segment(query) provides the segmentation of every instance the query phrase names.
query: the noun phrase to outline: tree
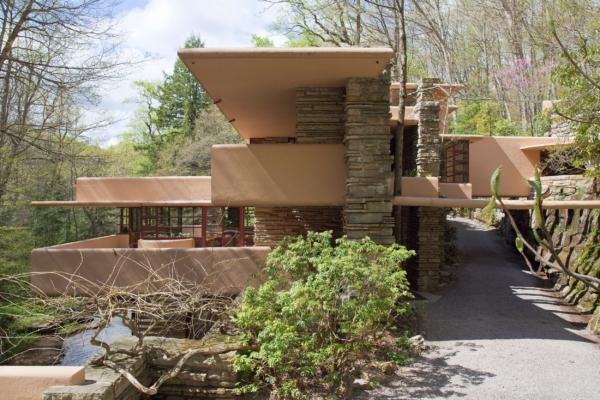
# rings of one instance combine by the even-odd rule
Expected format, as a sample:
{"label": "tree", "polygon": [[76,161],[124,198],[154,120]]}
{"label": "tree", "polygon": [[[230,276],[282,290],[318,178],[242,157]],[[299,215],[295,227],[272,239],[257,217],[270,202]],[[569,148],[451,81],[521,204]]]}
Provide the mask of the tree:
{"label": "tree", "polygon": [[178,136],[165,145],[159,155],[156,166],[155,173],[162,175],[211,175],[211,149],[214,144],[242,143],[240,136],[215,105],[211,105],[199,113],[194,130],[189,136]]}
{"label": "tree", "polygon": [[[600,24],[599,19],[592,21],[580,31],[575,33],[577,38],[576,45],[569,45],[566,41],[565,34],[560,34],[556,19],[551,19],[549,24],[552,34],[562,53],[563,64],[556,68],[553,73],[555,79],[561,86],[560,101],[555,103],[554,111],[571,125],[577,131],[573,162],[574,166],[585,169],[590,176],[600,177],[600,38]],[[600,6],[596,5],[594,8],[596,15],[600,16]]]}
{"label": "tree", "polygon": [[269,48],[274,47],[274,43],[271,39],[267,37],[263,37],[256,34],[252,34],[251,36],[251,40],[254,46],[254,47],[261,48]]}
{"label": "tree", "polygon": [[61,152],[61,148],[52,146],[53,140],[65,132],[73,139],[103,122],[98,121],[84,125],[73,109],[83,103],[97,101],[95,90],[97,84],[111,78],[125,63],[119,61],[120,56],[112,34],[112,26],[108,24],[110,13],[110,2],[106,0],[9,0],[0,2],[0,202],[5,196],[8,185],[15,171],[30,149],[36,149],[47,154]]}
{"label": "tree", "polygon": [[[172,74],[165,74],[163,81],[158,89],[160,92],[158,99],[160,104],[157,110],[157,124],[160,129],[174,130],[185,135],[189,135],[193,131],[198,114],[200,110],[206,108],[209,103],[209,99],[206,93],[193,75],[180,59],[175,62]],[[186,39],[184,46],[186,48],[203,48],[204,44],[199,36],[193,34]]]}
{"label": "tree", "polygon": [[[193,75],[181,60],[177,60],[171,73],[165,73],[162,81],[157,82],[139,81],[134,82],[137,92],[136,100],[139,105],[135,119],[131,125],[131,131],[125,135],[125,140],[132,142],[142,156],[137,163],[136,173],[143,175],[154,174],[163,172],[167,169],[172,170],[171,166],[176,160],[165,160],[164,154],[174,155],[170,151],[188,141],[195,136],[197,122],[202,114],[210,105],[209,97]],[[191,35],[185,42],[185,48],[195,48],[205,46],[197,35]]]}

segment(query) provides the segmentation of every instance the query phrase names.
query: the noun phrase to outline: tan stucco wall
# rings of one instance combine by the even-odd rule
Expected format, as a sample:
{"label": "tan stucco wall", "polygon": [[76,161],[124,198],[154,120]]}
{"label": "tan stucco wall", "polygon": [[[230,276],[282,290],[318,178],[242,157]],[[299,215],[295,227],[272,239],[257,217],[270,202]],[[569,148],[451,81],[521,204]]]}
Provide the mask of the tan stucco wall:
{"label": "tan stucco wall", "polygon": [[48,387],[56,385],[82,385],[85,381],[85,371],[83,367],[61,366],[0,366],[0,387],[1,391],[0,398],[3,400],[25,400],[42,399],[43,393]]}
{"label": "tan stucco wall", "polygon": [[119,234],[117,235],[112,235],[79,241],[62,244],[53,246],[48,248],[55,249],[95,249],[100,248],[104,249],[117,248],[129,248],[129,236],[125,234]]}
{"label": "tan stucco wall", "polygon": [[[84,295],[97,292],[99,285],[110,285],[124,287],[138,284],[146,280],[150,272],[159,276],[177,276],[191,283],[205,285],[207,289],[214,293],[225,294],[237,294],[249,285],[256,286],[262,282],[262,267],[267,255],[271,251],[269,247],[229,247],[223,248],[165,249],[67,249],[43,248],[34,250],[31,255],[32,273],[32,283],[37,290],[53,297],[66,293]],[[69,282],[74,275],[80,276],[93,283],[93,285],[85,284],[79,279]]]}
{"label": "tan stucco wall", "polygon": [[340,206],[345,204],[345,187],[346,175],[344,155],[345,149],[343,144],[258,144],[254,145],[220,145],[212,147],[212,204],[222,206]]}
{"label": "tan stucco wall", "polygon": [[204,176],[198,177],[145,177],[101,178],[78,178],[76,184],[76,200],[80,202],[91,202],[100,201],[104,202],[167,201],[172,200],[183,201],[188,200],[210,199],[211,178]]}
{"label": "tan stucco wall", "polygon": [[402,196],[427,197],[438,197],[439,191],[439,182],[438,178],[434,177],[401,177],[401,190]]}
{"label": "tan stucco wall", "polygon": [[451,183],[439,182],[439,192],[441,197],[451,198],[470,199],[472,198],[472,185],[469,183]]}
{"label": "tan stucco wall", "polygon": [[497,166],[502,166],[500,193],[505,196],[513,196],[517,197],[528,196],[530,192],[530,187],[527,180],[533,176],[535,168],[540,160],[540,149],[534,150],[521,150],[521,147],[546,144],[550,145],[556,143],[556,138],[530,137],[480,137],[470,140],[469,149],[469,179],[472,186],[473,196],[491,196],[490,185],[490,178]]}
{"label": "tan stucco wall", "polygon": [[137,243],[139,249],[152,248],[195,248],[195,242],[193,238],[184,238],[182,239],[175,239],[155,240],[139,239]]}

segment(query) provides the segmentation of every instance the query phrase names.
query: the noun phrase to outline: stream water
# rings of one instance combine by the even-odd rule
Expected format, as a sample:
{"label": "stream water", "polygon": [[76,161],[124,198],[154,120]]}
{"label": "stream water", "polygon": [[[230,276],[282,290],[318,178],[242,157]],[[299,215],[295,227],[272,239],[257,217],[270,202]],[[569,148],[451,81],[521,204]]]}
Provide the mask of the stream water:
{"label": "stream water", "polygon": [[[64,356],[60,365],[69,366],[81,366],[86,364],[94,355],[100,351],[100,347],[91,344],[90,340],[96,330],[88,329],[71,336],[65,338],[63,346]],[[131,335],[130,329],[125,326],[120,318],[114,318],[107,328],[99,335],[98,339],[110,344],[121,335]]]}

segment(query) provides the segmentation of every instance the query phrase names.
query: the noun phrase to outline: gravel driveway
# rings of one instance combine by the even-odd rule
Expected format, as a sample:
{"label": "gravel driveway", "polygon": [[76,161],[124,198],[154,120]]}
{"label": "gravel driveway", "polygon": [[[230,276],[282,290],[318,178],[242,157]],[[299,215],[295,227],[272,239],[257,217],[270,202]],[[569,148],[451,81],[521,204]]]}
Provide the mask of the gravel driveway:
{"label": "gravel driveway", "polygon": [[540,286],[539,281],[523,271],[521,258],[503,241],[498,232],[468,219],[456,219],[451,222],[458,230],[458,244],[462,261],[455,280],[450,286],[433,296],[426,308],[425,334],[430,350],[411,367],[403,369],[386,385],[360,395],[360,399],[522,399],[526,400],[547,399],[589,400],[600,399],[600,348],[596,338],[586,332],[581,321],[572,308],[563,305],[552,290]]}

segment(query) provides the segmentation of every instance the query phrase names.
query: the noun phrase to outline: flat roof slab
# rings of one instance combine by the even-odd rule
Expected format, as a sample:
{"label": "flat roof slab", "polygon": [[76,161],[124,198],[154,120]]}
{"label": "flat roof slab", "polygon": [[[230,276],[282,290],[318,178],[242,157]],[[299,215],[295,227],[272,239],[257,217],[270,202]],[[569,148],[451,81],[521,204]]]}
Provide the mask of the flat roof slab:
{"label": "flat roof slab", "polygon": [[295,137],[296,127],[295,92],[298,87],[344,87],[350,77],[377,77],[386,66],[393,53],[391,48],[249,48],[247,49],[181,49],[178,53],[180,58],[195,76],[219,108],[244,139],[267,137]]}

